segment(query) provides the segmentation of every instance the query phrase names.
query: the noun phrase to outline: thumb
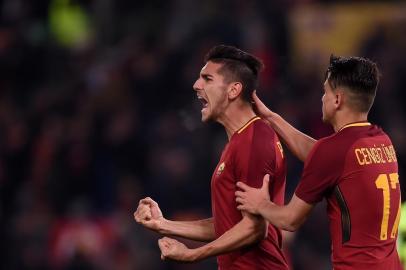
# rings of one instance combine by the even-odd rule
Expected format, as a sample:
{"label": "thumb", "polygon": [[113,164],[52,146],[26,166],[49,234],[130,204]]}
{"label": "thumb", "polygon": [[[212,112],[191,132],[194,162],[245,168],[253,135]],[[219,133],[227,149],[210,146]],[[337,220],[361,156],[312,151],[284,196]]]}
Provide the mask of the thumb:
{"label": "thumb", "polygon": [[269,174],[266,174],[263,179],[263,184],[261,189],[266,190],[268,193],[269,189]]}

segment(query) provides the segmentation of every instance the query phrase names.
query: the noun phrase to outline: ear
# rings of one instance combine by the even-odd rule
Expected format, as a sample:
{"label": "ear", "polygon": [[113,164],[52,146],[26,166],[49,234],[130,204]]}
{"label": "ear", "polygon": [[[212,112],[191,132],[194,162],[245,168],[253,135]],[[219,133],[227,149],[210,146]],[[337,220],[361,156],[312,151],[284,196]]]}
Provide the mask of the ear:
{"label": "ear", "polygon": [[239,97],[242,92],[242,84],[239,82],[231,82],[228,89],[228,98],[232,100],[237,99],[235,98]]}
{"label": "ear", "polygon": [[336,91],[335,96],[335,101],[334,103],[336,110],[340,109],[343,105],[344,104],[345,96],[343,91]]}

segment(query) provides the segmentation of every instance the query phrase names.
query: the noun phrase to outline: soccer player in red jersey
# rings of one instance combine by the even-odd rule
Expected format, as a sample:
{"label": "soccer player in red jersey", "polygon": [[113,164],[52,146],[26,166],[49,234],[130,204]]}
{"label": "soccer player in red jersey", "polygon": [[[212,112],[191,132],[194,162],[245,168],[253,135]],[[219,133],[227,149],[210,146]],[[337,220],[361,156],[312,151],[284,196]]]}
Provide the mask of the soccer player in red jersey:
{"label": "soccer player in red jersey", "polygon": [[326,75],[322,100],[323,121],[332,125],[335,131],[333,135],[321,139],[317,141],[295,129],[281,117],[267,108],[254,93],[253,97],[260,115],[267,119],[296,156],[305,162],[301,179],[288,205],[278,206],[268,200],[268,176],[264,177],[262,189],[254,189],[242,183],[237,184],[243,190],[236,192],[236,201],[240,204],[238,208],[262,216],[279,228],[292,231],[297,229],[304,221],[315,204],[326,198],[332,244],[332,262],[335,270],[402,270],[396,248],[397,229],[400,217],[400,191],[397,160],[395,150],[389,137],[382,129],[368,122],[367,117],[374,100],[379,80],[379,72],[376,64],[367,59],[356,57],[332,57]]}
{"label": "soccer player in red jersey", "polygon": [[197,261],[212,256],[217,256],[218,268],[223,270],[242,269],[268,269],[285,270],[289,268],[281,249],[282,240],[281,231],[274,226],[270,226],[262,217],[252,215],[238,210],[234,195],[236,188],[236,179],[249,179],[246,184],[253,187],[261,187],[264,174],[270,174],[270,200],[281,206],[284,202],[286,167],[280,142],[276,134],[269,124],[257,117],[252,108],[251,95],[257,84],[258,74],[263,64],[255,57],[234,47],[221,45],[211,49],[205,58],[206,63],[193,87],[202,103],[202,121],[213,120],[223,125],[229,140],[213,173],[211,182],[212,218],[195,221],[172,221],[164,218],[157,203],[150,198],[142,199],[134,215],[135,220],[146,227],[167,236],[177,236],[190,239],[209,242],[198,248],[190,249],[177,240],[166,237],[160,239],[158,243],[161,250],[161,258],[190,262]]}

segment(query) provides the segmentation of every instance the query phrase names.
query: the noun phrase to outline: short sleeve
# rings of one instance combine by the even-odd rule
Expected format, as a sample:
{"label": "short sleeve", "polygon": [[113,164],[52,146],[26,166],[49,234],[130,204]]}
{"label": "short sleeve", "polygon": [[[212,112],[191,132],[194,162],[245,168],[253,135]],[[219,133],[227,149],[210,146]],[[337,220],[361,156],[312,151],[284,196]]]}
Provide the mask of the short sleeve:
{"label": "short sleeve", "polygon": [[319,202],[335,187],[341,171],[340,167],[342,163],[339,158],[336,156],[334,151],[330,144],[325,141],[319,141],[314,146],[305,162],[304,169],[300,180],[295,192],[297,197],[310,204],[314,204]]}

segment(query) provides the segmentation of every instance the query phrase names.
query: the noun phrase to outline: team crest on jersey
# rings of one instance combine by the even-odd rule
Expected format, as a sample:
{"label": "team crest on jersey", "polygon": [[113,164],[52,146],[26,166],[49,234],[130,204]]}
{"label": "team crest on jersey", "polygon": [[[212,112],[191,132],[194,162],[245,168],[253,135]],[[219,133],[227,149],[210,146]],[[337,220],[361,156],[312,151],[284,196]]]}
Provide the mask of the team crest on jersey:
{"label": "team crest on jersey", "polygon": [[225,162],[222,162],[219,166],[217,170],[216,175],[218,176],[224,171],[225,167]]}

